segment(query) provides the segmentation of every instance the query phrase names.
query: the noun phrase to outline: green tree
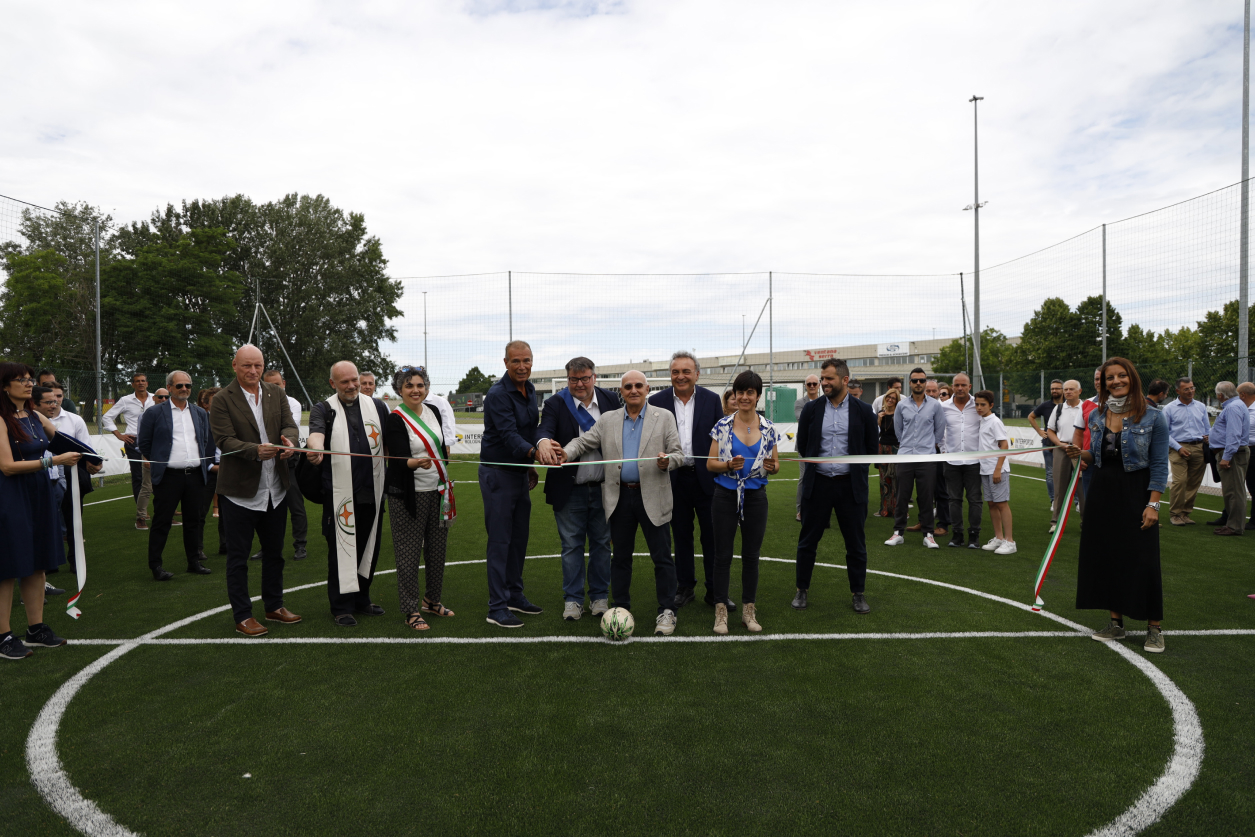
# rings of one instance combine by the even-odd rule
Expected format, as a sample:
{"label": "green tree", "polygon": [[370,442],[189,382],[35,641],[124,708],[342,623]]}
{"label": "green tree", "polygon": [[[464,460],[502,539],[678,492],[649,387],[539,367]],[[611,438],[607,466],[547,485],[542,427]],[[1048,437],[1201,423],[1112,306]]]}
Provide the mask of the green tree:
{"label": "green tree", "polygon": [[[950,374],[968,370],[972,365],[973,348],[971,337],[956,339],[941,349],[936,360],[931,364],[935,373]],[[1007,337],[996,328],[988,327],[982,330],[981,349],[981,360],[982,370],[1000,370],[1007,364],[1012,347],[1008,343]]]}
{"label": "green tree", "polygon": [[494,381],[480,370],[478,366],[473,366],[459,383],[455,391],[457,393],[486,393]]}

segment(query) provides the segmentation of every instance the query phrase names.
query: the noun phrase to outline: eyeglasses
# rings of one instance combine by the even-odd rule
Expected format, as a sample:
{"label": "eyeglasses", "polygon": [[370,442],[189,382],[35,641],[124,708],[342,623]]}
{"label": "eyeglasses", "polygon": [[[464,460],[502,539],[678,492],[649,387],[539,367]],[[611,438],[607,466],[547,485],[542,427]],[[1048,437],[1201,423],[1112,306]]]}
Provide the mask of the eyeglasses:
{"label": "eyeglasses", "polygon": [[568,376],[568,382],[574,384],[586,384],[592,381],[594,376],[592,375],[587,375],[578,377],[574,376]]}
{"label": "eyeglasses", "polygon": [[819,383],[809,382],[804,385],[809,388],[812,387],[818,387]]}
{"label": "eyeglasses", "polygon": [[170,397],[167,395],[154,395],[154,400],[157,401],[167,400]]}
{"label": "eyeglasses", "polygon": [[174,384],[171,388],[180,390],[185,389],[191,390],[192,386],[190,383],[182,383],[178,384]]}
{"label": "eyeglasses", "polygon": [[401,369],[402,372],[415,372],[422,373],[426,371],[423,366],[411,367],[413,366],[408,366]]}
{"label": "eyeglasses", "polygon": [[34,384],[34,379],[29,377],[22,378],[17,378],[11,379],[12,382],[20,384]]}
{"label": "eyeglasses", "polygon": [[638,383],[626,383],[622,384],[622,389],[627,390],[633,390],[638,389],[645,390],[649,386],[645,383]]}
{"label": "eyeglasses", "polygon": [[927,379],[923,378],[919,379],[911,378],[910,381],[911,384],[921,384],[926,383]]}

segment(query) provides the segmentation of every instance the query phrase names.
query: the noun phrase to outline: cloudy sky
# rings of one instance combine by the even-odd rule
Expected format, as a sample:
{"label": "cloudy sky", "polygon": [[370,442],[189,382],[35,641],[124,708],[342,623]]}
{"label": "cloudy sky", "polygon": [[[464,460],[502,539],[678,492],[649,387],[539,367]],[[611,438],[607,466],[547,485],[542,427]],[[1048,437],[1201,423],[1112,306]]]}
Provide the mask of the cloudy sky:
{"label": "cloudy sky", "polygon": [[[0,28],[0,65],[7,80],[0,130],[0,192],[35,203],[86,199],[122,220],[141,218],[167,202],[242,193],[263,201],[291,192],[323,193],[341,207],[364,213],[398,277],[505,272],[627,274],[815,273],[899,275],[968,273],[972,266],[972,94],[981,94],[982,264],[994,265],[1112,221],[1231,184],[1240,177],[1242,3],[1228,2],[882,3],[698,0],[452,0],[414,3],[9,3]],[[608,361],[660,352],[673,343],[709,351],[733,351],[767,295],[762,277],[648,279],[515,277],[515,331],[549,339],[545,362],[579,350],[584,322],[620,335],[596,344]],[[776,293],[776,345],[853,342],[855,336],[891,339],[958,333],[957,279],[793,280]],[[411,361],[421,345],[421,289],[429,292],[433,364],[460,364],[476,340],[497,344],[506,310],[503,278],[408,281],[402,352]],[[907,314],[894,326],[893,305],[936,312],[932,319]],[[1071,278],[1069,302],[1096,291]],[[817,327],[788,335],[781,324],[804,321]]]}

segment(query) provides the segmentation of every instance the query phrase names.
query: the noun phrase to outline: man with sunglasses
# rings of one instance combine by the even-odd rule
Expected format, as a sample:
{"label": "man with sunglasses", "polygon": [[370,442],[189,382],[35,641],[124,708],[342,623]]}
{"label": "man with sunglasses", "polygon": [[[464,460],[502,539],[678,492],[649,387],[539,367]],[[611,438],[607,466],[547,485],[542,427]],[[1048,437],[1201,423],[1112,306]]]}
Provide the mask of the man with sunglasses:
{"label": "man with sunglasses", "polygon": [[[894,427],[899,443],[899,456],[935,454],[944,440],[946,425],[940,403],[926,393],[927,377],[922,367],[915,367],[909,374],[910,397],[899,402],[893,416]],[[894,534],[884,543],[889,546],[903,545],[910,501],[913,489],[917,492],[920,527],[924,530],[923,545],[930,549],[938,548],[934,534],[934,497],[936,477],[936,462],[912,463],[897,463],[897,496]]]}
{"label": "man with sunglasses", "polygon": [[[811,374],[804,379],[804,396],[795,401],[795,421],[800,420],[802,409],[809,403],[819,398],[821,392],[819,375]],[[799,463],[799,476],[795,503],[796,521],[800,522],[802,518],[801,511],[803,488],[801,477],[805,474],[806,463]]]}
{"label": "man with sunglasses", "polygon": [[[101,416],[102,430],[113,434],[123,445],[123,453],[129,461],[133,497],[136,504],[136,516],[135,529],[148,530],[148,505],[152,495],[151,472],[148,464],[143,462],[135,442],[142,413],[157,403],[148,391],[148,380],[145,374],[137,372],[133,376],[131,382],[133,393],[120,397],[109,411]],[[116,420],[120,416],[124,421],[128,432],[122,433],[118,430]]]}
{"label": "man with sunglasses", "polygon": [[146,411],[140,419],[137,445],[150,467],[153,487],[154,517],[149,537],[148,564],[155,581],[168,581],[174,576],[163,568],[162,556],[178,505],[190,510],[183,527],[183,541],[188,573],[204,575],[212,572],[199,561],[200,536],[203,519],[196,511],[202,508],[203,494],[213,460],[213,447],[208,412],[189,402],[192,388],[191,377],[185,372],[176,369],[166,377],[169,396],[163,397],[160,389],[154,394],[155,408]]}

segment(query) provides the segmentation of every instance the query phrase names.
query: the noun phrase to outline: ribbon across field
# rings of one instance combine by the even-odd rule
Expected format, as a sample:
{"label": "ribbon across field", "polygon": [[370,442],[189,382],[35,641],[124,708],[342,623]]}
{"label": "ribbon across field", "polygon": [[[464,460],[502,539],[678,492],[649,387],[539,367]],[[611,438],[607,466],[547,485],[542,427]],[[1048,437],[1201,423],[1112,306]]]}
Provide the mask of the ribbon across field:
{"label": "ribbon across field", "polygon": [[1057,552],[1058,546],[1065,530],[1073,505],[1073,500],[1081,473],[1080,464],[1074,462],[1073,473],[1066,491],[1062,507],[1062,513],[1057,522],[1056,528],[1049,541],[1037,575],[1034,587],[1035,601],[1032,609],[1039,612],[1044,603],[1040,596],[1040,592],[1049,569]]}
{"label": "ribbon across field", "polygon": [[73,530],[70,536],[77,562],[76,573],[77,577],[78,591],[68,600],[66,613],[76,620],[81,616],[81,611],[76,605],[82,594],[87,576],[82,523],[82,512],[80,504],[80,489],[78,468],[77,464],[72,464],[66,467],[70,474],[72,521]]}
{"label": "ribbon across field", "polygon": [[967,452],[920,454],[889,454],[849,455],[829,457],[809,457],[793,458],[781,461],[793,461],[811,464],[834,463],[857,464],[900,464],[957,461],[962,460],[975,460],[1005,456],[1015,456],[1055,449],[1055,445],[1036,448],[1015,448]]}

